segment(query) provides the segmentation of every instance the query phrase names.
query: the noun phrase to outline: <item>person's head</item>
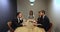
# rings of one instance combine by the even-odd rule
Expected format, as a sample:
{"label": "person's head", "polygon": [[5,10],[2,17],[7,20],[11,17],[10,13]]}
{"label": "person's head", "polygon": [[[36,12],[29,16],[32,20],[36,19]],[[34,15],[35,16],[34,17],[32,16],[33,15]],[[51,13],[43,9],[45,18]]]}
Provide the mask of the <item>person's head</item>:
{"label": "person's head", "polygon": [[40,10],[42,11],[39,11],[39,16],[41,16],[45,15],[45,11],[44,10]]}
{"label": "person's head", "polygon": [[21,18],[22,17],[22,13],[20,12],[18,12],[17,15],[18,18]]}
{"label": "person's head", "polygon": [[31,9],[29,12],[29,15],[33,15],[33,11]]}

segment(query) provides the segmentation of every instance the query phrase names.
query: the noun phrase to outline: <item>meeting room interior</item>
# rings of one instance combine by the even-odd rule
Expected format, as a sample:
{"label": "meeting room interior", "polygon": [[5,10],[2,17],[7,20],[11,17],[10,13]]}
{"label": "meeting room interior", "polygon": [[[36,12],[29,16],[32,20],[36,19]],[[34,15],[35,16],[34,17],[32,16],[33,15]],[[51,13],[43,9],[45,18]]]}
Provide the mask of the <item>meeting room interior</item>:
{"label": "meeting room interior", "polygon": [[60,0],[0,0],[0,32],[60,32]]}

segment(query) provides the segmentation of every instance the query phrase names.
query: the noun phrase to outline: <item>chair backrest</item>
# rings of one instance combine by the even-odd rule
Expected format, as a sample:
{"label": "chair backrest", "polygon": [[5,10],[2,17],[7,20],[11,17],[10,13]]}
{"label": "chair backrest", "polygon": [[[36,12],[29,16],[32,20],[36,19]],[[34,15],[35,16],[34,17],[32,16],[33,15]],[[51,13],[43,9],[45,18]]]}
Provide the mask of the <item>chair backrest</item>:
{"label": "chair backrest", "polygon": [[52,31],[52,27],[53,25],[54,24],[50,23],[50,29],[47,31],[50,32]]}
{"label": "chair backrest", "polygon": [[52,28],[53,24],[51,22],[50,24],[50,28]]}

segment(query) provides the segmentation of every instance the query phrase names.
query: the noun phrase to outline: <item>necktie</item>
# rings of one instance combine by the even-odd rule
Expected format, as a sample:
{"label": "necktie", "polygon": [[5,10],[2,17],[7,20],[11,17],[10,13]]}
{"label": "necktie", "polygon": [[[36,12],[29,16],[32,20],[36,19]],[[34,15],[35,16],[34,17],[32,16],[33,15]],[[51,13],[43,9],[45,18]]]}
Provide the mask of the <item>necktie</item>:
{"label": "necktie", "polygon": [[20,22],[20,18],[18,18],[18,24]]}
{"label": "necktie", "polygon": [[43,21],[43,16],[41,16],[40,20]]}
{"label": "necktie", "polygon": [[23,20],[19,18],[18,19],[18,27],[22,26],[22,24]]}

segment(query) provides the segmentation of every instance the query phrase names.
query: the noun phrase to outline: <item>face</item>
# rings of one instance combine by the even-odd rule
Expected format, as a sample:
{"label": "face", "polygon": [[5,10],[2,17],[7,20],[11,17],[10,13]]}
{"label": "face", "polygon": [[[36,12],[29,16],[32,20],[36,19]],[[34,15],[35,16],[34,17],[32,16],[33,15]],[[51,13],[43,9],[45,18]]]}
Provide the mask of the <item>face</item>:
{"label": "face", "polygon": [[22,13],[21,12],[18,16],[20,19],[22,17]]}
{"label": "face", "polygon": [[43,13],[41,12],[40,11],[39,16],[43,16]]}
{"label": "face", "polygon": [[33,11],[31,11],[30,10],[29,15],[33,15]]}
{"label": "face", "polygon": [[31,15],[33,15],[33,12],[28,13]]}

